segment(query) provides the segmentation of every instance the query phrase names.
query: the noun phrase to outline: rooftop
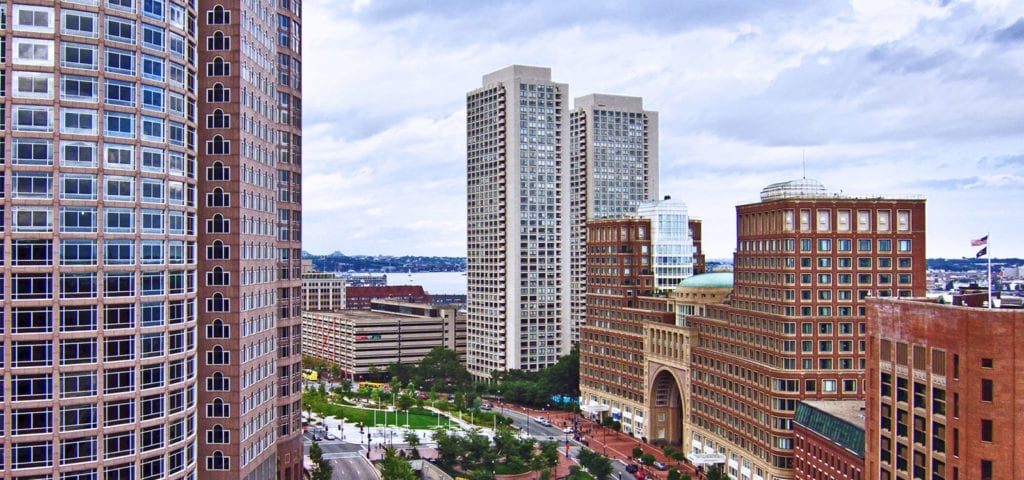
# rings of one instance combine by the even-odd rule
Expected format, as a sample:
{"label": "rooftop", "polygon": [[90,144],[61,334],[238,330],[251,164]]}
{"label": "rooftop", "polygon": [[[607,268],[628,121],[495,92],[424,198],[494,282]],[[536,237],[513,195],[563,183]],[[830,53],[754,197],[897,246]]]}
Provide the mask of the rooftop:
{"label": "rooftop", "polygon": [[863,409],[866,402],[855,400],[837,400],[833,401],[802,401],[798,403],[794,416],[794,421],[808,429],[838,444],[862,458],[865,451],[865,425],[866,419]]}
{"label": "rooftop", "polygon": [[714,272],[708,273],[700,274],[689,277],[681,281],[678,286],[690,288],[724,288],[729,289],[733,288],[733,272]]}

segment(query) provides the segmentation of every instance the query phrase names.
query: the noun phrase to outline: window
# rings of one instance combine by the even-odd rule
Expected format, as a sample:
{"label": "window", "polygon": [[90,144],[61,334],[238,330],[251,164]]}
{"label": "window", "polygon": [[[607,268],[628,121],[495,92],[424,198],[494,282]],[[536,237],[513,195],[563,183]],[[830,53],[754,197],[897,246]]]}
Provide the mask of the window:
{"label": "window", "polygon": [[110,41],[121,42],[121,43],[134,44],[135,36],[135,25],[134,21],[111,16],[107,16],[106,21],[105,38]]}
{"label": "window", "polygon": [[168,144],[175,146],[185,146],[185,138],[184,140],[185,130],[184,125],[180,123],[171,121],[173,122],[169,122],[168,133]]}
{"label": "window", "polygon": [[141,117],[142,129],[142,139],[147,141],[160,142],[164,142],[164,124],[162,119],[146,116]]}
{"label": "window", "polygon": [[104,233],[134,233],[134,210],[127,208],[104,208]]}
{"label": "window", "polygon": [[165,109],[165,93],[164,89],[147,85],[142,85],[142,105],[143,109],[159,112],[163,112]]}
{"label": "window", "polygon": [[901,239],[897,241],[897,251],[903,253],[912,251],[911,244],[911,239]]}
{"label": "window", "polygon": [[207,37],[207,50],[212,51],[230,50],[231,42],[231,37],[225,35],[220,31],[216,31],[213,35]]}
{"label": "window", "polygon": [[[62,152],[61,164],[65,166],[88,167],[94,167],[96,164],[96,148],[94,143],[86,142],[61,142]],[[95,198],[95,192],[92,197]]]}
{"label": "window", "polygon": [[[135,451],[135,445],[134,441],[135,435],[135,431],[128,431],[120,433],[104,435],[104,446],[103,450],[105,459],[115,458],[133,454]],[[119,480],[128,480],[135,479],[135,476],[127,476],[134,473],[134,465],[127,465],[116,471],[122,474],[117,477],[113,477]],[[104,470],[108,476],[104,480],[113,480],[109,475],[110,469],[109,467]]]}
{"label": "window", "polygon": [[53,232],[53,212],[51,208],[47,207],[14,207],[12,219],[13,232]]}
{"label": "window", "polygon": [[185,44],[184,37],[173,32],[168,34],[168,49],[172,56],[183,60],[185,56]]}
{"label": "window", "polygon": [[105,103],[110,105],[125,106],[135,106],[135,85],[132,83],[109,79],[105,80]]}
{"label": "window", "polygon": [[832,393],[836,392],[836,380],[822,380],[822,392],[827,393]]}
{"label": "window", "polygon": [[225,88],[221,83],[215,83],[212,88],[207,89],[207,101],[211,103],[215,103],[230,102],[230,89]]}
{"label": "window", "polygon": [[95,134],[97,130],[96,115],[96,110],[86,110],[65,108],[61,110],[62,120],[61,132],[72,134]]}
{"label": "window", "polygon": [[104,308],[104,329],[111,329],[134,328],[135,324],[135,310],[133,304],[125,304],[123,305],[106,305]]}
{"label": "window", "polygon": [[144,365],[142,368],[142,388],[145,389],[161,387],[165,385],[165,377],[164,364],[155,364],[153,365]]}
{"label": "window", "polygon": [[104,200],[111,201],[134,201],[135,195],[133,177],[106,176],[105,182]]}
{"label": "window", "polygon": [[13,64],[18,65],[45,66],[53,66],[53,59],[54,41],[22,38],[14,38],[12,43],[14,55]]}
{"label": "window", "polygon": [[34,72],[14,72],[12,76],[13,98],[19,98],[42,99],[53,99],[53,75],[48,73]]}
{"label": "window", "polygon": [[61,421],[61,432],[81,430],[96,428],[97,424],[97,416],[96,405],[92,404],[64,406],[60,407]]}
{"label": "window", "polygon": [[185,100],[183,95],[171,91],[168,97],[168,111],[174,116],[180,118],[185,118]]}
{"label": "window", "polygon": [[164,173],[164,168],[163,151],[158,149],[144,147],[141,152],[142,156],[141,165],[143,171],[147,172]]}
{"label": "window", "polygon": [[230,220],[226,219],[220,214],[215,214],[211,220],[207,220],[207,233],[230,233]]}
{"label": "window", "polygon": [[112,48],[105,48],[106,59],[105,66],[105,72],[126,75],[135,75],[135,60],[134,53],[129,51]]}
{"label": "window", "polygon": [[12,13],[13,25],[13,30],[20,31],[43,33],[54,33],[52,20],[54,13],[53,8],[21,5],[14,5]]}
{"label": "window", "polygon": [[160,234],[164,233],[164,213],[162,210],[144,209],[141,214],[142,216],[142,233],[149,233]]}
{"label": "window", "polygon": [[62,10],[62,16],[61,33],[65,35],[78,36],[90,38],[97,38],[97,16],[93,13],[68,10]]}
{"label": "window", "polygon": [[106,168],[127,170],[134,170],[134,147],[126,145],[122,145],[107,143],[105,149],[105,158],[104,165]]}
{"label": "window", "polygon": [[11,343],[12,367],[18,368],[23,367],[48,367],[52,365],[52,344],[48,341],[15,341]]}
{"label": "window", "polygon": [[15,105],[12,109],[12,122],[14,131],[38,132],[53,132],[53,107],[22,105]]}
{"label": "window", "polygon": [[224,392],[230,390],[230,379],[226,377],[220,372],[215,372],[212,377],[208,377],[206,380],[206,390],[210,392]]}
{"label": "window", "polygon": [[989,443],[993,441],[993,421],[989,419],[981,419],[981,441],[984,442],[989,442]]}
{"label": "window", "polygon": [[143,240],[141,248],[142,250],[142,264],[146,264],[150,265],[157,264],[163,264],[165,260],[164,257],[164,245],[162,240]]}
{"label": "window", "polygon": [[53,153],[52,140],[46,139],[15,138],[12,145],[13,157],[13,164],[18,165],[52,165],[53,161]]}
{"label": "window", "polygon": [[174,85],[180,87],[184,87],[185,83],[185,66],[173,61],[168,63],[168,80]]}
{"label": "window", "polygon": [[207,63],[207,76],[212,77],[227,76],[231,76],[231,64],[220,57],[216,57],[212,62]]}
{"label": "window", "polygon": [[230,457],[223,454],[221,451],[217,450],[210,456],[206,456],[206,470],[230,470]]}
{"label": "window", "polygon": [[106,136],[121,138],[135,138],[135,119],[134,115],[125,113],[107,111],[104,115],[105,124],[105,128],[104,132]]}
{"label": "window", "polygon": [[52,247],[53,245],[51,240],[38,240],[16,239],[12,241],[12,266],[45,266],[52,265]]}
{"label": "window", "polygon": [[64,439],[60,440],[61,461],[61,465],[65,465],[96,460],[96,437],[90,437],[88,438]]}
{"label": "window", "polygon": [[216,5],[213,9],[207,11],[207,25],[221,25],[230,24],[231,20],[231,12],[220,5]]}
{"label": "window", "polygon": [[97,391],[97,380],[96,373],[92,371],[80,372],[60,373],[60,387],[61,391],[60,395],[62,399],[95,396]]}
{"label": "window", "polygon": [[53,197],[53,183],[51,174],[42,172],[14,172],[12,179],[12,198],[49,199]]}
{"label": "window", "polygon": [[993,380],[989,379],[981,379],[981,401],[986,402],[993,402],[994,395]]}
{"label": "window", "polygon": [[165,34],[163,29],[158,26],[143,23],[142,28],[142,43],[143,47],[161,52],[164,52],[165,38]]}
{"label": "window", "polygon": [[68,299],[73,298],[95,298],[97,294],[97,287],[96,274],[93,272],[83,272],[79,273],[60,273],[61,291],[60,298]]}
{"label": "window", "polygon": [[11,384],[12,392],[12,396],[11,400],[18,402],[22,401],[45,400],[49,400],[53,398],[52,385],[52,377],[48,374],[43,375],[13,375]]}
{"label": "window", "polygon": [[231,204],[230,199],[230,194],[225,192],[222,188],[216,187],[212,192],[207,194],[207,198],[206,202],[208,207],[230,207]]}
{"label": "window", "polygon": [[65,266],[96,265],[97,261],[97,248],[95,240],[75,239],[60,240],[60,265]]}
{"label": "window", "polygon": [[96,45],[90,45],[64,42],[61,46],[62,51],[61,66],[68,68],[74,68],[94,71],[98,69],[98,59]]}
{"label": "window", "polygon": [[230,128],[230,115],[225,114],[223,110],[218,108],[214,110],[212,114],[208,115],[206,120],[207,128]]}
{"label": "window", "polygon": [[60,345],[61,365],[72,365],[94,363],[96,362],[96,352],[97,354],[95,339],[78,339],[74,340],[61,340]]}
{"label": "window", "polygon": [[104,240],[104,265],[127,265],[134,264],[134,245],[132,241],[128,240]]}
{"label": "window", "polygon": [[164,0],[143,0],[142,11],[144,16],[158,20],[164,20]]}
{"label": "window", "polygon": [[892,240],[888,239],[878,239],[878,252],[892,252]]}
{"label": "window", "polygon": [[135,294],[135,277],[134,272],[104,272],[104,294],[109,297],[132,296]]}
{"label": "window", "polygon": [[50,441],[39,442],[14,443],[11,448],[11,468],[15,470],[22,469],[45,467],[51,467],[53,464],[53,457],[52,444]]}
{"label": "window", "polygon": [[148,79],[158,81],[164,81],[164,63],[163,59],[153,56],[144,54],[142,57],[142,77]]}
{"label": "window", "polygon": [[66,100],[89,102],[96,102],[98,99],[98,92],[97,81],[95,77],[91,77],[68,75],[61,75],[61,99]]}
{"label": "window", "polygon": [[213,155],[225,155],[230,154],[230,141],[226,140],[220,135],[215,135],[212,140],[206,142],[206,153]]}

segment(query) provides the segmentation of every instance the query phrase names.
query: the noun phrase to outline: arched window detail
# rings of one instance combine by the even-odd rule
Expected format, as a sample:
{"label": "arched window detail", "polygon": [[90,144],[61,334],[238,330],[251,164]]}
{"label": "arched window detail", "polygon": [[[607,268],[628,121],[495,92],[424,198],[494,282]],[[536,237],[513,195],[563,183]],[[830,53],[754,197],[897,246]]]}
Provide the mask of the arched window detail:
{"label": "arched window detail", "polygon": [[231,23],[231,11],[226,9],[221,5],[217,5],[212,9],[207,11],[207,25],[223,25]]}

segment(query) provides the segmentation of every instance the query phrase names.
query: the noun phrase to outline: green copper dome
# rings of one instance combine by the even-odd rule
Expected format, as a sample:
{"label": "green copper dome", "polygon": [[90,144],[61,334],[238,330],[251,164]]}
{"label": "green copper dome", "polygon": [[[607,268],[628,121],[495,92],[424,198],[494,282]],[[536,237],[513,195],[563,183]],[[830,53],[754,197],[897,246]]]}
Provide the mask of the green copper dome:
{"label": "green copper dome", "polygon": [[696,275],[685,279],[679,283],[678,287],[703,288],[733,288],[733,272],[715,272]]}

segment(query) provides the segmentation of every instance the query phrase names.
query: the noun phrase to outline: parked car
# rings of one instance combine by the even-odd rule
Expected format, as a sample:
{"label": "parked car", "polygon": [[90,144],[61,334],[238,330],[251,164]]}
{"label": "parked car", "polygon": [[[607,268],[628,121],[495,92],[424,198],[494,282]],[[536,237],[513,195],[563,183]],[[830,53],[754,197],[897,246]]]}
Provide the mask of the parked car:
{"label": "parked car", "polygon": [[627,473],[634,474],[638,471],[639,467],[635,464],[630,464],[626,465],[625,470]]}
{"label": "parked car", "polygon": [[332,441],[334,440],[338,440],[338,439],[333,433],[327,432],[325,435],[325,439],[328,440]]}
{"label": "parked car", "polygon": [[574,433],[575,429],[573,428],[575,427],[569,426],[562,429],[563,433]]}
{"label": "parked car", "polygon": [[667,466],[663,463],[659,461],[655,461],[652,465],[657,469],[663,471],[667,469]]}

